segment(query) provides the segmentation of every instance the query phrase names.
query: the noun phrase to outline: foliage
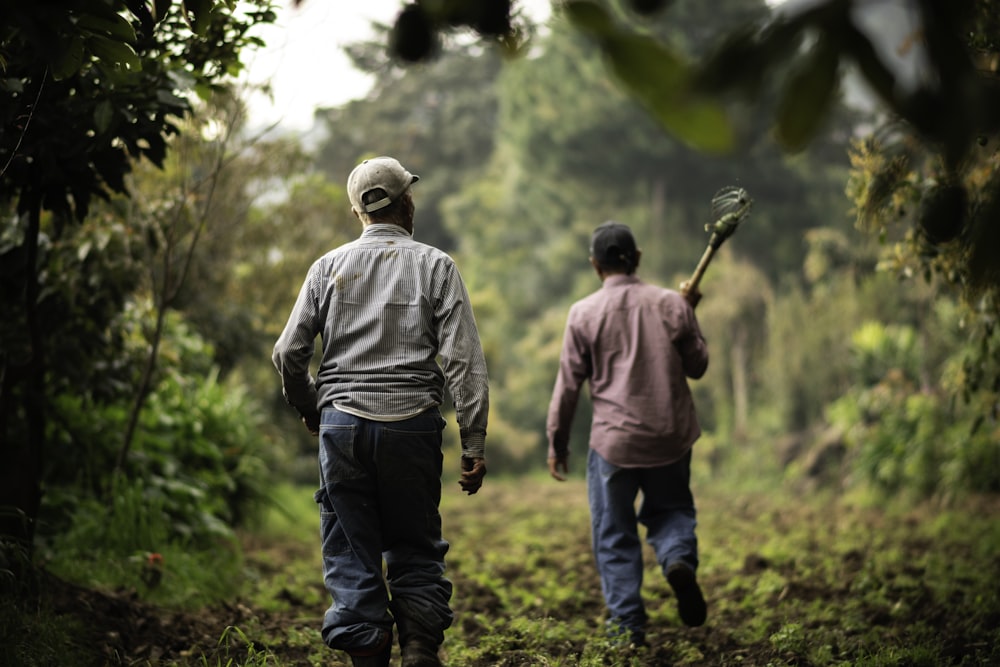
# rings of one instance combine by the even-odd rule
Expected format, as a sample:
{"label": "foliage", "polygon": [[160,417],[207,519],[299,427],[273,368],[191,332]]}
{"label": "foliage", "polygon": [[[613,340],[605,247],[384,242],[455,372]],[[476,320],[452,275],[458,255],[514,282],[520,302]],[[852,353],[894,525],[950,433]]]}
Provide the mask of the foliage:
{"label": "foliage", "polygon": [[[176,315],[172,315],[162,357],[161,379],[151,395],[125,472],[142,490],[142,497],[122,506],[136,515],[123,519],[134,529],[120,531],[120,540],[140,540],[144,548],[152,551],[163,550],[159,543],[176,541],[202,545],[232,536],[232,528],[251,522],[266,496],[266,459],[253,404],[243,388],[219,381],[212,365],[212,352]],[[129,487],[115,472],[114,463],[119,443],[107,434],[121,433],[128,413],[126,396],[115,402],[98,401],[76,392],[55,396],[59,417],[48,436],[52,453],[44,482],[51,496],[44,510],[46,524],[41,532],[49,539],[62,530],[70,530],[74,541],[92,540],[97,544],[111,544],[111,535],[90,535],[81,526],[82,518],[93,514],[85,499],[96,505],[119,502],[121,492],[127,495]],[[140,522],[150,520],[166,533],[143,541]],[[141,339],[130,343],[142,347]],[[137,319],[145,314],[132,312]]]}
{"label": "foliage", "polygon": [[319,125],[326,129],[328,138],[317,149],[316,166],[336,184],[343,185],[354,166],[373,152],[399,156],[410,170],[424,177],[413,192],[416,198],[415,235],[419,239],[448,251],[454,247],[457,236],[443,222],[443,200],[466,187],[470,181],[483,173],[494,147],[498,102],[495,82],[501,70],[502,56],[493,48],[456,44],[438,58],[417,70],[405,70],[384,56],[381,43],[351,44],[346,50],[356,67],[375,76],[375,85],[367,98],[353,101],[334,109],[321,109],[316,114]]}
{"label": "foliage", "polygon": [[[193,90],[205,95],[220,78],[239,72],[239,51],[260,41],[246,34],[250,25],[275,19],[266,0],[251,3],[238,13],[233,3],[196,0],[156,3],[154,16],[146,2],[90,0],[70,5],[19,3],[5,5],[2,39],[3,92],[9,101],[0,120],[0,155],[5,193],[22,197],[21,210],[26,212],[29,198],[38,198],[61,219],[86,216],[92,197],[125,192],[124,178],[132,160],[144,157],[159,165],[167,154],[166,138],[177,132],[176,122],[190,110],[190,101],[182,96]],[[66,118],[87,119],[80,123],[65,123]]]}
{"label": "foliage", "polygon": [[25,602],[27,598],[5,595],[0,598],[0,663],[14,667],[43,667],[54,664],[71,665],[84,662],[67,661],[67,655],[78,655],[86,653],[93,649],[84,645],[81,638],[86,632],[86,623],[81,619],[68,619],[46,608],[33,607]]}
{"label": "foliage", "polygon": [[869,323],[855,333],[852,344],[858,381],[846,395],[830,406],[830,421],[845,431],[847,440],[854,450],[857,471],[885,493],[948,497],[963,493],[1000,493],[1000,435],[993,392],[977,392],[963,402],[944,389],[960,374],[961,347],[946,360],[939,371],[942,377],[931,386],[926,385],[925,358],[917,331],[908,326]]}
{"label": "foliage", "polygon": [[69,528],[49,540],[41,539],[43,561],[47,575],[101,590],[126,589],[145,600],[176,607],[195,609],[227,596],[239,584],[241,553],[231,533],[209,517],[178,517],[183,521],[201,520],[213,524],[214,535],[209,537],[204,531],[194,539],[179,534],[174,522],[178,518],[176,498],[184,492],[181,482],[166,495],[162,489],[146,487],[147,481],[117,478],[107,498],[80,497]]}
{"label": "foliage", "polygon": [[[47,355],[57,370],[47,380],[54,393],[85,387],[97,397],[114,398],[127,391],[130,369],[136,358],[120,354],[125,333],[120,326],[120,315],[130,290],[140,277],[143,243],[134,230],[123,224],[109,211],[102,215],[94,216],[69,233],[43,237],[37,262],[42,269],[37,306],[38,324],[53,344]],[[12,368],[20,367],[32,353],[27,314],[15,305],[17,280],[14,274],[24,269],[23,243],[25,230],[22,219],[7,218],[0,252],[6,252],[4,297],[10,308],[0,327],[2,347]]]}
{"label": "foliage", "polygon": [[954,388],[960,395],[992,391],[1000,403],[1000,371],[996,323],[1000,315],[1000,288],[991,277],[990,263],[996,243],[989,236],[996,227],[993,207],[997,192],[998,176],[991,150],[971,157],[960,173],[949,173],[937,156],[927,154],[910,134],[887,127],[867,140],[855,143],[851,155],[854,168],[848,190],[856,206],[858,225],[886,239],[882,267],[912,284],[919,280],[933,286],[943,300],[956,300],[961,305],[956,315],[966,332],[964,384]]}
{"label": "foliage", "polygon": [[454,31],[472,31],[484,41],[495,42],[505,47],[508,51],[515,52],[523,47],[523,33],[526,28],[516,11],[516,3],[511,0],[450,0],[446,1],[417,1],[406,4],[401,10],[388,33],[388,44],[393,57],[405,63],[418,63],[433,59],[440,54],[442,41]]}
{"label": "foliage", "polygon": [[[87,286],[103,307],[95,310],[93,326],[87,314],[51,297],[46,248],[51,241],[58,241],[72,222],[85,220],[94,200],[126,193],[125,177],[142,157],[162,166],[170,137],[178,132],[177,122],[191,109],[190,91],[205,94],[240,69],[240,50],[260,42],[246,33],[255,22],[274,20],[268,0],[238,4],[208,0],[148,3],[119,0],[89,0],[81,3],[5,3],[0,34],[0,92],[6,101],[0,114],[0,188],[5,212],[2,251],[4,271],[3,310],[24,327],[1,347],[0,426],[3,430],[1,505],[23,511],[27,522],[0,522],[0,533],[31,543],[41,498],[40,484],[46,459],[45,438],[53,386],[57,394],[72,377],[68,369],[96,370],[87,357],[60,359],[64,337],[54,336],[48,318],[100,336],[125,300],[125,290],[98,291],[102,282]],[[81,264],[93,251],[115,253],[108,264],[134,259],[127,249],[107,244],[125,235],[97,229],[97,243],[80,245],[78,257]],[[148,386],[139,386],[137,403],[140,407]],[[55,314],[45,308],[54,303],[64,311]],[[132,426],[128,427],[122,452],[126,452]],[[108,349],[104,344],[93,349],[99,353]]]}
{"label": "foliage", "polygon": [[272,664],[277,665],[281,662],[266,649],[262,650],[258,649],[242,629],[230,625],[223,633],[219,640],[218,655],[212,657],[202,656],[200,664],[204,667],[230,667],[236,665],[244,667],[265,667]]}
{"label": "foliage", "polygon": [[710,152],[726,152],[732,150],[735,141],[734,132],[727,119],[723,108],[715,101],[702,96],[689,84],[690,68],[679,53],[651,37],[641,34],[633,34],[618,27],[606,10],[595,2],[567,2],[564,9],[572,24],[597,42],[611,69],[630,95],[639,101],[656,120],[671,133],[699,149]]}

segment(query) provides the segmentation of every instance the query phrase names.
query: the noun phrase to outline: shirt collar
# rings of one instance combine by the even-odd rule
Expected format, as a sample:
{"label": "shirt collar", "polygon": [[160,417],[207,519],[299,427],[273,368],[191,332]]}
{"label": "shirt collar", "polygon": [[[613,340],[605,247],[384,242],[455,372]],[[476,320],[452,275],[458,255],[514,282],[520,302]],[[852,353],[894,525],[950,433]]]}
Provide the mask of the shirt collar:
{"label": "shirt collar", "polygon": [[364,227],[361,236],[364,238],[394,236],[401,236],[410,237],[411,235],[401,226],[391,223],[373,223]]}
{"label": "shirt collar", "polygon": [[637,283],[640,282],[638,276],[634,274],[615,274],[605,277],[602,287],[608,288],[613,287]]}

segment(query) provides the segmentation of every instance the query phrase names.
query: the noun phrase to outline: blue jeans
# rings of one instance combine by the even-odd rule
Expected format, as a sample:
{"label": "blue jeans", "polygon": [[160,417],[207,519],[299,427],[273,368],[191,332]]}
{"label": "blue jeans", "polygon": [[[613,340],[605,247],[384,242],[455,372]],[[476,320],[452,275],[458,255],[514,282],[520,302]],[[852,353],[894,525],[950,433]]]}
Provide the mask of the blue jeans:
{"label": "blue jeans", "polygon": [[[638,532],[638,522],[647,528],[647,541],[652,547],[663,572],[674,563],[683,562],[696,570],[698,563],[695,508],[690,486],[690,451],[681,459],[669,465],[649,468],[621,468],[608,462],[591,449],[589,453],[587,477],[592,524],[593,547],[610,622],[630,631],[640,633],[645,631],[647,616],[640,591],[643,578],[642,546]],[[637,515],[634,502],[641,490],[642,499]]]}
{"label": "blue jeans", "polygon": [[401,642],[416,633],[440,644],[453,616],[449,605],[453,584],[444,577],[447,542],[442,539],[440,512],[443,420],[436,407],[408,420],[377,423],[329,408],[322,411],[319,441],[320,488],[315,495],[320,511],[324,583],[333,600],[323,619],[322,637],[329,647],[350,652],[378,645],[395,621]]}

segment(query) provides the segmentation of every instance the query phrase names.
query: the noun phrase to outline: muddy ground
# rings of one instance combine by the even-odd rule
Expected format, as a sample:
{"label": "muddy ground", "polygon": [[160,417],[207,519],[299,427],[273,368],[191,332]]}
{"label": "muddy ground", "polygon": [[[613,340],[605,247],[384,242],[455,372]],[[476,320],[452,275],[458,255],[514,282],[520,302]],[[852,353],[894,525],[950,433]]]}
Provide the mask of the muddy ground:
{"label": "muddy ground", "polygon": [[[952,512],[906,506],[897,514],[799,495],[734,497],[717,485],[700,494],[699,531],[704,556],[699,578],[709,605],[709,621],[700,629],[680,626],[671,591],[652,566],[647,579],[652,624],[648,650],[600,652],[603,604],[590,548],[584,485],[527,483],[493,485],[481,499],[455,495],[442,510],[451,547],[448,574],[455,586],[455,619],[443,651],[448,667],[573,667],[577,665],[722,666],[865,665],[869,667],[960,665],[964,667],[1000,665],[1000,497]],[[245,568],[255,579],[253,595],[189,613],[149,605],[132,591],[98,592],[49,578],[42,583],[43,603],[93,629],[79,641],[82,651],[96,652],[95,665],[168,665],[210,667],[246,664],[248,653],[269,654],[268,665],[342,667],[346,656],[323,647],[317,631],[327,602],[320,579],[312,523],[301,537],[288,539],[253,536],[244,544]]]}
{"label": "muddy ground", "polygon": [[[62,613],[77,617],[94,631],[80,642],[100,651],[95,665],[174,665],[203,664],[201,655],[209,656],[209,665],[224,664],[234,655],[238,665],[247,655],[246,646],[219,647],[228,626],[252,628],[251,636],[278,638],[254,647],[257,651],[268,650],[281,665],[314,665],[316,647],[280,639],[296,635],[295,630],[315,630],[323,608],[295,605],[295,594],[285,591],[292,605],[287,611],[277,612],[253,609],[238,601],[190,613],[166,611],[139,600],[133,592],[100,593],[51,578],[45,587],[47,601]],[[651,648],[635,654],[643,665],[666,666],[678,664],[717,665],[814,664],[770,639],[748,642],[739,629],[753,623],[754,610],[740,608],[737,590],[726,605],[726,581],[708,579],[703,582],[710,607],[726,609],[701,628],[667,628],[651,635]],[[975,628],[1000,626],[1000,616],[979,620],[972,627],[963,621],[959,608],[935,602],[927,591],[916,590],[915,604],[908,604],[906,613],[889,613],[882,606],[872,605],[868,620],[872,632],[883,633],[889,642],[915,627],[932,628],[944,648],[948,664],[988,665],[992,636]],[[780,593],[782,599],[794,598],[832,606],[841,605],[850,593],[849,578],[859,570],[865,554],[851,553],[844,557],[844,585],[834,587],[797,582]],[[465,586],[467,601],[477,608],[456,609],[456,621],[469,641],[476,641],[478,632],[472,619],[477,612],[492,613],[489,591],[476,591],[473,582],[456,582],[457,587]],[[519,667],[552,663],[533,659],[531,652],[511,646],[508,650],[486,656],[464,667]],[[772,567],[765,557],[751,553],[744,562],[743,574],[753,575]],[[696,646],[700,656],[694,659],[676,654],[676,644],[681,638],[686,645]],[[567,656],[584,652],[583,641],[577,646],[565,645],[559,652]],[[324,665],[344,665],[342,654],[331,651]],[[909,581],[923,573],[903,568],[895,576]],[[513,570],[504,577],[518,577]],[[595,599],[595,613],[601,604]],[[574,664],[570,656],[565,664]]]}

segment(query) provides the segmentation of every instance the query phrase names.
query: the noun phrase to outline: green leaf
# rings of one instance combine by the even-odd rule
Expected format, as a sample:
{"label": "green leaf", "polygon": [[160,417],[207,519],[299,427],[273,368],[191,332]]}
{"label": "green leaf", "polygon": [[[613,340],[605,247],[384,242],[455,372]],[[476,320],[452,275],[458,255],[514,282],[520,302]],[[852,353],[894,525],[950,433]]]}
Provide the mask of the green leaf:
{"label": "green leaf", "polygon": [[115,13],[110,13],[107,18],[90,14],[83,14],[78,17],[77,24],[83,30],[92,34],[134,44],[137,39],[131,23],[122,16]]}
{"label": "green leaf", "polygon": [[692,70],[688,63],[674,50],[650,37],[625,31],[615,26],[605,10],[591,2],[570,2],[566,7],[569,18],[579,28],[597,40],[610,68],[622,86],[635,99],[668,131],[684,142],[700,150],[718,153],[730,151],[735,143],[734,132],[721,105],[696,93],[692,86]]}
{"label": "green leaf", "polygon": [[732,91],[746,95],[749,100],[757,99],[768,71],[793,57],[801,41],[801,25],[779,20],[763,28],[755,24],[750,24],[729,34],[715,51],[705,58],[698,69],[696,87],[709,93],[716,93]]}
{"label": "green leaf", "polygon": [[86,44],[102,66],[134,72],[141,71],[142,66],[141,60],[132,47],[128,44],[123,42],[101,37],[92,37]]}
{"label": "green leaf", "polygon": [[156,91],[156,99],[163,107],[173,107],[169,112],[176,113],[180,113],[187,109],[189,103],[185,99],[177,95],[169,89],[162,88]]}
{"label": "green leaf", "polygon": [[146,137],[147,141],[147,146],[142,151],[143,155],[158,167],[162,168],[164,160],[166,156],[166,143],[163,137],[159,135],[150,135]]}
{"label": "green leaf", "polygon": [[183,8],[185,17],[194,32],[199,36],[203,36],[209,25],[210,21],[210,16],[213,5],[213,0],[182,0]]}
{"label": "green leaf", "polygon": [[664,45],[646,36],[620,34],[604,39],[603,50],[616,76],[629,92],[663,127],[694,148],[715,153],[727,152],[733,148],[735,141],[734,133],[723,108],[717,103],[695,93],[691,87],[691,69],[679,56]]}
{"label": "green leaf", "polygon": [[14,78],[7,78],[5,79],[0,79],[0,91],[8,93],[22,93],[24,90],[24,84],[20,79]]}
{"label": "green leaf", "polygon": [[51,65],[51,71],[52,75],[55,80],[61,80],[69,77],[79,72],[83,64],[84,56],[84,42],[82,37],[76,35],[69,42],[61,52],[57,53],[56,57]]}
{"label": "green leaf", "polygon": [[97,132],[101,134],[105,133],[110,128],[114,113],[113,106],[110,100],[104,98],[96,107],[94,113],[94,121]]}
{"label": "green leaf", "polygon": [[564,10],[571,23],[584,32],[596,37],[604,36],[614,32],[615,28],[610,16],[604,8],[593,2],[585,1],[576,1],[566,3]]}
{"label": "green leaf", "polygon": [[804,148],[820,128],[839,88],[839,52],[834,42],[822,34],[812,50],[792,73],[786,82],[777,111],[776,138],[788,151],[797,152]]}

